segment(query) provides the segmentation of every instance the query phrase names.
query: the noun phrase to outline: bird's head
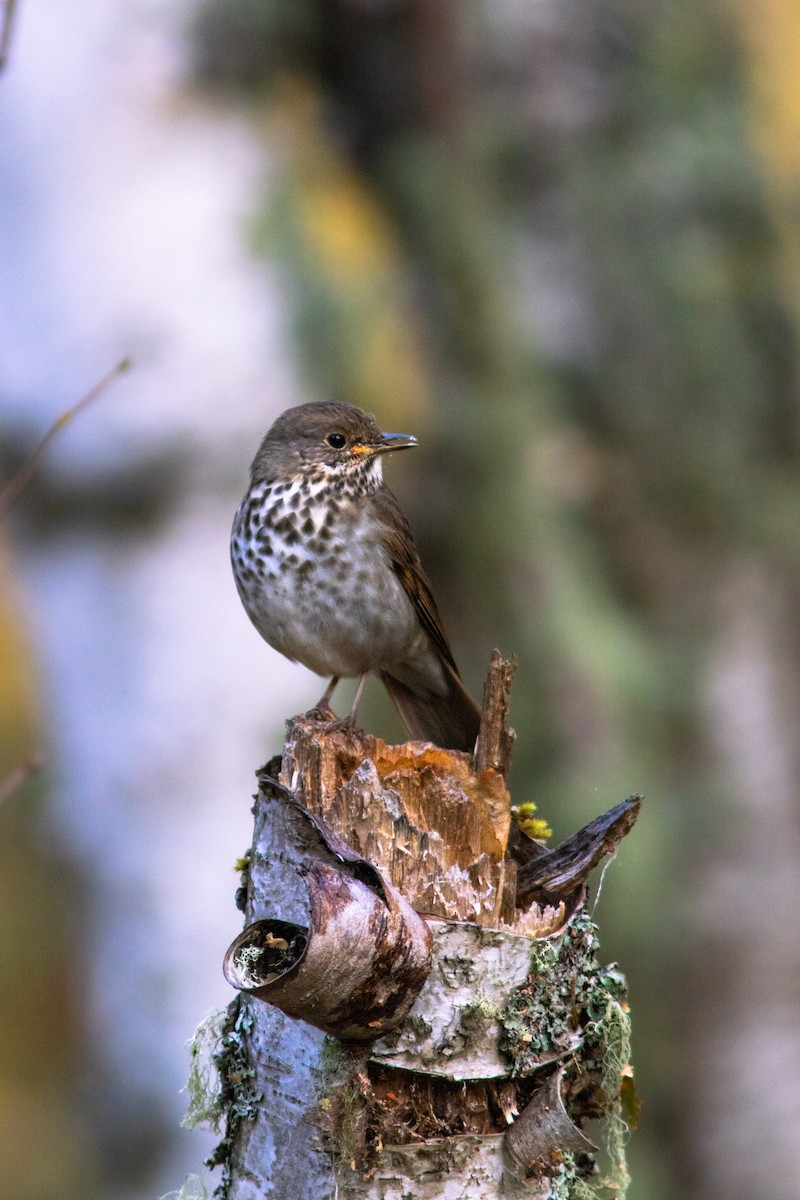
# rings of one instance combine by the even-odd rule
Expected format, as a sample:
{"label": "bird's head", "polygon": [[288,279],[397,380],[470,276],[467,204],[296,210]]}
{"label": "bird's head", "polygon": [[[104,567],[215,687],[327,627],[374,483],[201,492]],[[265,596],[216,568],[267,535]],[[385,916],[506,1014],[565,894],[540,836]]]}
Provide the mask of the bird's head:
{"label": "bird's head", "polygon": [[382,432],[372,417],[356,407],[338,402],[307,403],[290,409],[279,416],[263,439],[252,465],[252,480],[292,479],[300,475],[334,480],[355,477],[379,483],[382,477],[381,458],[386,452],[416,446],[416,438],[410,435]]}

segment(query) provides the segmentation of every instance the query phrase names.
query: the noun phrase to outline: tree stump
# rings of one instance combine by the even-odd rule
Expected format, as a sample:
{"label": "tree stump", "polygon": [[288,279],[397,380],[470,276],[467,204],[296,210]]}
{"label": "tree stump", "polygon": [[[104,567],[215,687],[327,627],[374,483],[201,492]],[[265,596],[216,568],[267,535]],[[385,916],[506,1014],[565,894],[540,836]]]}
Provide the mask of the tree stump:
{"label": "tree stump", "polygon": [[619,1196],[626,1183],[622,1139],[631,1116],[629,1029],[624,980],[614,967],[598,967],[596,932],[585,907],[587,874],[624,836],[638,815],[640,797],[630,797],[552,851],[513,827],[506,776],[513,737],[505,720],[513,666],[494,653],[487,682],[482,726],[474,756],[415,742],[395,746],[314,713],[289,720],[283,755],[258,772],[254,841],[244,866],[240,898],[247,924],[226,955],[225,972],[240,994],[227,1011],[216,1054],[227,1130],[212,1161],[224,1167],[218,1194],[226,1200],[323,1200],[337,1196],[398,1200],[404,1197],[473,1200],[518,1194],[538,1198],[590,1195],[598,1150],[581,1129],[590,1118],[607,1118],[607,1178],[592,1186]]}

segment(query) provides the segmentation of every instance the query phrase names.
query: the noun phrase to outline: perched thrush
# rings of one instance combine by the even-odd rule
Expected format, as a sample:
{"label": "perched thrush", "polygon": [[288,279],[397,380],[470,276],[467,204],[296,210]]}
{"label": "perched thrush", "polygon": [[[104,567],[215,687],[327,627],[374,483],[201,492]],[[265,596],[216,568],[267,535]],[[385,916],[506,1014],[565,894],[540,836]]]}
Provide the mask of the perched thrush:
{"label": "perched thrush", "polygon": [[349,404],[309,403],[283,412],[263,439],[252,465],[250,485],[234,518],[231,543],[232,567],[242,602],[257,631],[275,650],[332,680],[318,706],[326,709],[338,679],[377,673],[384,683],[410,736],[448,748],[472,751],[479,727],[479,711],[461,682],[426,575],[421,566],[408,523],[382,477],[383,454],[417,444],[413,436],[381,432],[371,417]]}

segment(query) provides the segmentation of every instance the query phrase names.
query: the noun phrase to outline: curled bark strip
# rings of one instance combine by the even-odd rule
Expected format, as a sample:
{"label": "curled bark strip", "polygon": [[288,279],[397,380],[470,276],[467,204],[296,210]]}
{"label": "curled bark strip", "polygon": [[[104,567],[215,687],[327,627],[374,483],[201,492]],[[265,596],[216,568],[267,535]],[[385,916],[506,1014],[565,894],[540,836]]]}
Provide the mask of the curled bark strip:
{"label": "curled bark strip", "polygon": [[320,843],[336,861],[342,864],[354,878],[359,879],[379,896],[388,904],[385,881],[379,869],[360,855],[350,846],[319,816],[306,809],[292,792],[270,776],[259,774],[259,781],[262,791],[271,791],[272,795],[286,804],[300,821],[312,829],[317,836]]}
{"label": "curled bark strip", "polygon": [[[588,875],[604,856],[613,852],[635,823],[641,807],[642,796],[636,795],[628,798],[589,823],[554,849],[531,858],[518,868],[516,903],[518,907],[525,907],[533,900],[552,901],[553,897],[568,899],[584,884]],[[519,832],[515,837],[515,848],[521,838],[532,841]]]}
{"label": "curled bark strip", "polygon": [[506,1133],[504,1141],[504,1154],[506,1169],[520,1181],[532,1175],[554,1174],[562,1161],[564,1151],[590,1154],[597,1151],[597,1147],[576,1127],[564,1107],[561,1090],[565,1070],[561,1066],[536,1091],[528,1104]]}
{"label": "curled bark strip", "polygon": [[431,966],[432,938],[426,923],[392,886],[383,882],[383,895],[329,863],[316,861],[304,868],[310,903],[309,928],[270,919],[253,922],[234,940],[225,957],[223,969],[228,982],[241,991],[275,1005],[291,1017],[298,1017],[343,1040],[365,1041],[377,1038],[402,1022],[424,984]]}
{"label": "curled bark strip", "polygon": [[491,655],[489,669],[484,686],[483,701],[480,729],[475,752],[475,772],[480,773],[490,768],[505,777],[508,772],[515,733],[506,723],[512,682],[517,666],[516,659],[505,660],[496,648]]}

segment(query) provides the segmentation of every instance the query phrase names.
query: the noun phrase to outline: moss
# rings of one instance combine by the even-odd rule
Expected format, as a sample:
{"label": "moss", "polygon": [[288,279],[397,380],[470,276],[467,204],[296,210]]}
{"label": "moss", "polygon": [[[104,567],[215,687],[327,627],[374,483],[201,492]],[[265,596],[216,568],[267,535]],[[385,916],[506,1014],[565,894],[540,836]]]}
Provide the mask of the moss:
{"label": "moss", "polygon": [[352,1069],[352,1055],[343,1042],[331,1036],[326,1036],[322,1044],[319,1056],[320,1091],[329,1086],[345,1072]]}
{"label": "moss", "polygon": [[353,1170],[364,1161],[368,1115],[363,1087],[355,1073],[334,1088],[319,1101],[320,1127],[325,1132],[335,1165]]}
{"label": "moss", "polygon": [[512,817],[516,822],[521,830],[531,838],[541,841],[547,841],[552,835],[552,830],[545,819],[533,816],[538,808],[534,802],[527,802],[520,805],[513,805],[511,809]]}
{"label": "moss", "polygon": [[365,1064],[365,1051],[347,1046],[331,1036],[325,1038],[320,1052],[318,1080],[317,1084],[319,1124],[325,1134],[337,1165],[352,1169],[363,1160],[365,1154],[368,1113],[369,1083],[363,1071]]}
{"label": "moss", "polygon": [[238,910],[244,912],[246,908],[248,896],[250,880],[250,870],[252,862],[252,851],[249,847],[244,855],[237,859],[234,865],[234,870],[239,873],[240,877],[239,887],[237,888],[235,896],[235,903]]}

